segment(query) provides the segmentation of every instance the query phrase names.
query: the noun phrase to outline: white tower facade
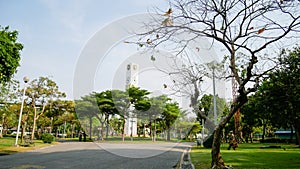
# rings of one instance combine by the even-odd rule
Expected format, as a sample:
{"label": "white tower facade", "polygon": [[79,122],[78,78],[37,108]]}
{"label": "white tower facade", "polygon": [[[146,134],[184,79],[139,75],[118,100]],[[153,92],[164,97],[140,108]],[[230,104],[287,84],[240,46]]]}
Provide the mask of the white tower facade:
{"label": "white tower facade", "polygon": [[[134,63],[131,63],[127,65],[126,70],[126,89],[133,86],[136,87],[138,87],[138,75],[139,67],[138,65]],[[129,112],[127,112],[127,116],[126,120],[125,129],[124,131],[125,135],[130,136],[137,136],[137,119],[131,111],[132,109],[133,111],[133,107],[130,107],[129,110]]]}
{"label": "white tower facade", "polygon": [[128,63],[126,70],[127,68],[126,75],[126,88],[133,86],[137,87],[138,85],[138,76],[139,66],[137,64],[131,63],[129,65]]}

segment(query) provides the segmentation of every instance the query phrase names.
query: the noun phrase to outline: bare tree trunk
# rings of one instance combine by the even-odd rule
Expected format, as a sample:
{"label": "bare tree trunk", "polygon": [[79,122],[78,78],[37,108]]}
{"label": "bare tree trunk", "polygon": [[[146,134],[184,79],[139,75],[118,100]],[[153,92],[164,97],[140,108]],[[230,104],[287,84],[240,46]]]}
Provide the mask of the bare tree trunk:
{"label": "bare tree trunk", "polygon": [[221,139],[222,129],[225,128],[221,125],[218,125],[215,130],[214,133],[212,149],[211,153],[212,157],[212,159],[211,168],[216,169],[221,169],[225,168],[225,165],[221,163],[220,162],[220,149]]}
{"label": "bare tree trunk", "polygon": [[194,141],[193,140],[193,133],[191,131],[189,135],[190,137],[190,142]]}
{"label": "bare tree trunk", "polygon": [[167,141],[170,141],[170,133],[171,129],[172,128],[168,127],[167,132]]}
{"label": "bare tree trunk", "polygon": [[146,133],[145,122],[143,125],[143,137],[145,138],[146,137]]}
{"label": "bare tree trunk", "polygon": [[89,134],[90,139],[92,139],[92,117],[90,117],[90,126],[89,131],[90,129]]}
{"label": "bare tree trunk", "polygon": [[104,129],[104,122],[101,122],[101,129],[100,131],[101,139],[105,138],[104,137],[103,131]]}
{"label": "bare tree trunk", "polygon": [[300,130],[298,129],[295,131],[296,135],[296,143],[300,148]]}
{"label": "bare tree trunk", "polygon": [[156,129],[157,131],[156,124],[156,118],[154,121],[154,125],[153,138],[154,143],[156,140]]}
{"label": "bare tree trunk", "polygon": [[126,112],[124,112],[123,126],[122,135],[122,140],[124,143],[125,139],[125,135],[126,121]]}
{"label": "bare tree trunk", "polygon": [[51,122],[50,126],[51,124],[49,133],[51,134],[53,129],[53,117],[51,117]]}
{"label": "bare tree trunk", "polygon": [[35,139],[34,138],[35,129],[36,125],[36,119],[37,111],[36,113],[36,108],[34,105],[34,111],[33,124],[31,136],[31,140]]}
{"label": "bare tree trunk", "polygon": [[245,95],[241,96],[241,94],[237,99],[236,98],[231,106],[231,107],[230,111],[227,116],[225,116],[215,128],[214,133],[212,149],[211,153],[212,157],[212,161],[211,166],[212,169],[220,169],[227,168],[225,165],[223,160],[221,156],[220,149],[221,142],[222,136],[222,132],[226,125],[230,120],[233,116],[236,111],[247,101],[247,96]]}
{"label": "bare tree trunk", "polygon": [[[26,127],[27,126],[27,122],[24,122],[24,126],[22,126],[21,140],[20,144],[21,143],[23,143],[24,136]],[[18,131],[17,130],[17,132],[18,132]]]}
{"label": "bare tree trunk", "polygon": [[75,124],[71,124],[72,128],[71,126],[72,129],[71,130],[71,138],[74,138],[75,128]]}
{"label": "bare tree trunk", "polygon": [[107,116],[105,122],[106,120],[106,140],[108,138],[109,126],[109,116]]}
{"label": "bare tree trunk", "polygon": [[266,122],[264,122],[263,127],[262,141],[266,140],[265,139],[266,127]]}
{"label": "bare tree trunk", "polygon": [[46,105],[47,104],[43,104],[42,111],[38,116],[37,114],[37,110],[36,109],[35,102],[33,102],[34,114],[33,122],[33,126],[31,136],[31,140],[35,139],[34,138],[34,135],[36,126],[36,122],[40,116],[44,113]]}
{"label": "bare tree trunk", "polygon": [[296,119],[294,123],[295,123],[294,128],[295,126],[296,140],[296,144],[299,145],[300,148],[300,120],[298,119],[299,120]]}
{"label": "bare tree trunk", "polygon": [[293,133],[293,128],[292,125],[290,129],[291,131],[290,138],[290,142],[292,142],[294,134]]}

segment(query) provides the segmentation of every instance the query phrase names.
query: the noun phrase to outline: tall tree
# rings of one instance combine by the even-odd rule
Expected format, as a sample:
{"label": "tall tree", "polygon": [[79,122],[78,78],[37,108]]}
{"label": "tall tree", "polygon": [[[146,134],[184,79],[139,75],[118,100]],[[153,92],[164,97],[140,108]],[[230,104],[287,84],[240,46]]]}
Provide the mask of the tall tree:
{"label": "tall tree", "polygon": [[[116,114],[119,114],[119,112],[115,105],[113,101],[112,92],[114,91],[109,90],[98,93],[94,93],[95,96],[97,101],[98,107],[100,111],[101,115],[102,116],[98,118],[102,126],[100,127],[103,129],[104,127],[104,123],[106,123],[106,138],[108,137],[109,121],[109,117],[110,117]],[[102,130],[101,131],[101,136],[103,139],[103,130]]]}
{"label": "tall tree", "polygon": [[[92,133],[93,125],[92,121],[94,117],[98,119],[102,120],[102,116],[100,117],[99,118],[100,113],[97,102],[96,97],[92,94],[88,94],[90,95],[83,96],[79,99],[75,101],[75,109],[79,119],[81,123],[81,129],[88,130],[90,138],[92,138]],[[87,120],[89,124],[86,124],[86,120]],[[86,127],[89,126],[89,128]]]}
{"label": "tall tree", "polygon": [[174,102],[170,102],[172,103],[166,103],[166,104],[162,113],[162,118],[165,126],[165,130],[167,130],[167,141],[170,141],[170,133],[172,125],[173,125],[178,117],[179,117],[180,113],[180,109],[178,103]]}
{"label": "tall tree", "polygon": [[269,78],[264,81],[258,92],[266,101],[261,104],[268,105],[268,110],[273,113],[269,113],[270,119],[276,127],[290,128],[294,127],[298,140],[298,144],[300,140],[300,92],[300,55],[300,47],[296,47],[292,50],[283,50],[283,52],[279,58],[279,67],[269,75]]}
{"label": "tall tree", "polygon": [[262,125],[262,140],[264,140],[265,139],[266,131],[267,126],[271,125],[271,114],[273,113],[271,109],[272,108],[272,104],[265,95],[265,93],[261,93],[259,90],[266,87],[264,86],[266,85],[261,85],[256,93],[248,98],[248,102],[241,107],[241,112],[243,112],[243,118],[242,116],[243,124],[243,133],[246,138],[246,142],[249,136],[251,140],[253,129],[255,127],[261,127]]}
{"label": "tall tree", "polygon": [[34,114],[33,117],[33,122],[31,140],[32,138],[33,141],[35,132],[36,126],[36,121],[45,113],[46,107],[49,103],[49,102],[54,100],[56,99],[63,98],[66,96],[64,92],[59,91],[59,88],[55,82],[49,78],[45,77],[40,77],[37,79],[35,79],[30,82],[29,86],[26,91],[26,92],[28,96],[28,101],[31,105],[33,109]]}
{"label": "tall tree", "polygon": [[22,44],[17,42],[18,34],[17,30],[11,31],[10,31],[8,26],[3,28],[0,24],[0,83],[6,82],[10,81],[10,80],[16,71],[19,64],[21,58],[20,56],[20,52],[23,48]]}
{"label": "tall tree", "polygon": [[151,138],[152,136],[152,141],[156,141],[157,120],[161,116],[168,101],[172,100],[165,95],[162,95],[160,96],[150,98],[149,103],[150,101],[151,106],[149,110],[140,114],[140,118],[141,118],[145,117],[149,122],[150,132]]}
{"label": "tall tree", "polygon": [[[136,112],[145,111],[149,109],[151,105],[150,104],[148,96],[150,93],[150,92],[144,89],[140,89],[139,87],[132,86],[126,89],[127,96],[127,99],[123,99],[125,100],[125,108],[124,106],[121,110],[125,110],[123,111],[124,113],[124,124],[122,138],[123,142],[124,140],[124,132],[126,121],[126,117],[129,117],[129,111],[133,111],[130,113]],[[133,106],[133,110],[130,110],[130,106]],[[128,99],[129,102],[126,101]]]}
{"label": "tall tree", "polygon": [[[169,40],[178,44],[176,48],[183,47],[178,51],[180,52],[196,39],[202,37],[206,37],[215,45],[222,49],[227,58],[230,76],[234,78],[238,84],[238,94],[235,100],[233,100],[230,111],[220,122],[214,131],[211,168],[226,168],[220,155],[220,148],[222,131],[231,118],[240,107],[247,102],[247,95],[256,90],[260,78],[268,72],[271,68],[264,67],[260,66],[271,59],[264,57],[264,53],[268,53],[280,44],[289,34],[291,38],[296,36],[295,32],[299,31],[299,2],[295,0],[284,1],[264,0],[213,0],[209,1],[205,0],[175,0],[170,2],[170,9],[160,18],[155,18],[153,23],[148,27],[152,29],[143,34],[149,41],[142,38],[144,44],[151,47],[156,47],[160,44]],[[176,39],[175,35],[189,33],[185,39]],[[291,40],[284,42],[294,42]]]}
{"label": "tall tree", "polygon": [[[202,123],[200,119],[204,119],[205,124],[206,128],[210,130],[212,132],[215,126],[213,122],[214,117],[213,112],[213,96],[211,93],[210,95],[204,94],[201,98],[198,103],[199,108],[197,109],[202,110],[201,112],[197,111],[197,116],[200,123]],[[228,108],[225,100],[216,95],[216,103],[217,117],[218,121],[219,121],[221,117],[227,114]],[[205,113],[205,117],[200,113],[204,113],[203,112]]]}
{"label": "tall tree", "polygon": [[2,133],[0,133],[0,138],[2,137],[1,134],[5,134],[6,134],[9,123],[11,122],[12,116],[14,116],[14,115],[13,111],[10,111],[11,106],[17,101],[17,89],[19,88],[19,84],[18,81],[12,79],[8,82],[2,83],[0,83],[0,116],[3,128]]}
{"label": "tall tree", "polygon": [[56,100],[49,101],[48,105],[46,106],[44,115],[40,117],[41,118],[37,121],[38,127],[39,125],[42,129],[43,128],[47,127],[49,133],[56,132],[56,136],[58,136],[58,131],[59,127],[65,123],[71,124],[70,125],[71,132],[71,137],[73,137],[75,133],[75,128],[80,125],[77,116],[75,112],[75,105],[74,101],[66,100],[60,100],[58,99]]}

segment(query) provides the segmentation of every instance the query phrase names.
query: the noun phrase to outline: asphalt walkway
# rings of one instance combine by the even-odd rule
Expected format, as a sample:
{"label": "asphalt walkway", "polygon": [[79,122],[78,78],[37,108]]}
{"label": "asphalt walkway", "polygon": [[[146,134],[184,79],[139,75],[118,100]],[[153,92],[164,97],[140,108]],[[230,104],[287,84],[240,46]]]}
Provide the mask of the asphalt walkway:
{"label": "asphalt walkway", "polygon": [[127,143],[104,143],[82,142],[67,142],[55,145],[28,152],[14,154],[12,155],[0,156],[0,168],[7,169],[45,169],[43,168],[52,169],[66,168],[79,169],[170,169],[174,168],[180,159],[184,150],[186,150],[191,145],[180,143],[138,143],[129,144]]}

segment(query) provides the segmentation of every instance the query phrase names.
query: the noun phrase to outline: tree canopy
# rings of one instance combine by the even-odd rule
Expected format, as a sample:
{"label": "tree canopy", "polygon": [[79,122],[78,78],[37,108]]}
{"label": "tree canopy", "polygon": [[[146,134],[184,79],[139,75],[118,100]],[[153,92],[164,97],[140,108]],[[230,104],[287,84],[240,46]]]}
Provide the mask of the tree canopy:
{"label": "tree canopy", "polygon": [[257,93],[253,96],[257,105],[261,105],[257,109],[261,115],[260,116],[269,121],[273,126],[278,127],[289,128],[294,127],[297,135],[298,141],[299,143],[300,129],[300,84],[300,48],[296,47],[292,50],[283,50],[283,51],[278,60],[279,67],[273,71],[269,74],[268,78],[264,80],[259,88]]}
{"label": "tree canopy", "polygon": [[8,26],[3,28],[0,24],[0,83],[7,82],[9,81],[16,72],[19,65],[20,59],[21,59],[20,52],[23,48],[22,44],[17,42],[18,34],[17,30],[11,31],[10,31]]}

